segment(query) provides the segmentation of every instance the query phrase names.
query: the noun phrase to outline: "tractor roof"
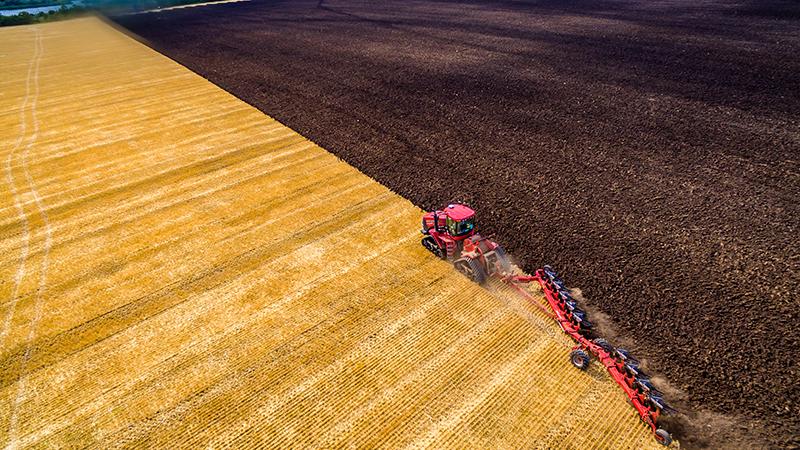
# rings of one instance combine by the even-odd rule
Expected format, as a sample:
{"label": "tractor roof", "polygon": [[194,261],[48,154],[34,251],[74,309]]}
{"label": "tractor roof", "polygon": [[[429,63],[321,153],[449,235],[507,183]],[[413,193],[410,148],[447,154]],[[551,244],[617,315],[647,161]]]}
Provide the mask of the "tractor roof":
{"label": "tractor roof", "polygon": [[460,204],[452,204],[447,206],[445,209],[446,214],[452,219],[458,221],[470,218],[475,214],[474,210],[464,205]]}

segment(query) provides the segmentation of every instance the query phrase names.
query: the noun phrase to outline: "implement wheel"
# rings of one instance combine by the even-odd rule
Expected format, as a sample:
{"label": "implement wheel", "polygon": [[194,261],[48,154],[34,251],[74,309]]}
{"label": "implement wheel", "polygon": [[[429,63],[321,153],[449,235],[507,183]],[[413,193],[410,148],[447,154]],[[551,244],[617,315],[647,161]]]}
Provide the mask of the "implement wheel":
{"label": "implement wheel", "polygon": [[473,259],[464,258],[456,261],[454,263],[455,268],[474,282],[480,285],[484,285],[487,279],[487,275],[486,272],[479,262]]}
{"label": "implement wheel", "polygon": [[586,370],[589,366],[590,362],[590,358],[588,354],[584,351],[580,349],[576,349],[571,352],[570,356],[570,360],[573,365],[577,368],[581,370]]}
{"label": "implement wheel", "polygon": [[671,445],[672,441],[672,437],[671,437],[670,433],[663,429],[658,428],[655,432],[655,438],[658,443],[662,445],[667,446]]}

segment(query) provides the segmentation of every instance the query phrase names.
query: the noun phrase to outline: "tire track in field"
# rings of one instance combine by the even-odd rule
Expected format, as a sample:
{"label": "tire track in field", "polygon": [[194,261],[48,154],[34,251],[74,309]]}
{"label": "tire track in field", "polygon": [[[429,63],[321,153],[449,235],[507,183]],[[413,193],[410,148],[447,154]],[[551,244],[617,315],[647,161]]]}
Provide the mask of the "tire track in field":
{"label": "tire track in field", "polygon": [[[155,208],[136,215],[129,213],[125,214],[126,220],[103,226],[95,230],[87,230],[82,234],[66,239],[61,239],[52,246],[51,251],[66,245],[89,240],[147,220],[151,220],[171,208],[186,207],[194,202],[203,200],[212,195],[231,190],[240,184],[252,180],[248,178],[201,191],[193,197],[180,198],[167,204],[160,204]],[[67,291],[78,287],[96,278],[97,274],[111,275],[126,265],[115,260],[114,262],[102,261],[97,265],[93,255],[82,256],[76,260],[84,270],[77,272],[76,276],[51,287],[59,291]],[[343,186],[341,191],[328,193],[324,198],[334,198],[338,195],[345,194],[364,186],[363,182],[359,184],[339,174],[315,182],[307,184],[296,190],[291,191],[291,195],[309,196],[309,190],[325,182],[338,186]],[[250,210],[230,218],[222,217],[207,222],[208,226],[223,224],[232,227],[237,224],[231,221],[244,221],[253,214],[264,214],[269,208],[285,205],[289,200],[264,202]],[[128,254],[127,263],[141,260],[153,250],[159,250],[170,245],[175,239],[173,238]],[[168,226],[159,223],[157,227],[140,230],[125,238],[160,232]],[[199,231],[181,235],[181,239],[198,235]],[[26,300],[24,294],[19,301]],[[271,171],[266,176],[274,175]],[[306,210],[306,207],[295,210]],[[35,250],[31,256],[37,255]]]}
{"label": "tire track in field", "polygon": [[[378,212],[366,216],[369,220],[373,220],[375,216],[376,217],[386,212],[380,206],[376,206],[375,201],[370,201],[369,203],[363,202],[359,203],[360,206],[363,203],[363,207],[359,206],[361,210],[366,211],[372,206],[376,207]],[[213,275],[218,275],[214,285],[210,287],[212,288],[220,285],[219,282],[219,277],[227,279],[227,276],[223,274],[219,274],[223,270],[217,270],[226,267],[230,268],[233,263],[228,262],[221,266],[216,266],[207,272]],[[174,307],[174,303],[178,303],[188,301],[182,297],[189,294],[183,294],[177,299],[168,298],[169,302],[172,302],[168,305],[165,306],[169,308]],[[341,216],[337,215],[327,222],[329,222],[335,225],[336,221],[338,223]],[[391,198],[386,195],[375,196],[375,200],[380,201],[382,199]],[[272,248],[283,245],[283,243],[280,242],[272,244]],[[252,259],[257,260],[261,260],[264,258],[257,256]],[[200,278],[205,278],[208,274],[200,274]],[[298,292],[293,293],[291,298],[295,298],[292,296],[298,295],[299,290]],[[330,236],[332,235],[327,231],[323,234]],[[243,255],[251,254],[253,251],[248,251]],[[234,280],[228,280],[221,283],[229,283]],[[347,229],[340,231],[343,233],[348,233]],[[125,314],[123,311],[123,315],[129,316],[132,314]],[[140,322],[146,318],[146,317],[141,320],[137,320],[136,322]],[[235,259],[240,258],[237,256]],[[94,345],[98,342],[96,342],[92,345]],[[346,214],[344,217],[347,218]],[[107,336],[103,339],[108,338]],[[303,234],[302,232],[299,234]],[[288,255],[285,257],[289,257]],[[291,241],[291,239],[288,240]],[[160,312],[157,313],[160,314]]]}
{"label": "tire track in field", "polygon": [[[86,241],[147,220],[151,220],[171,208],[186,207],[194,202],[203,200],[210,196],[231,190],[243,183],[266,176],[274,176],[274,172],[270,171],[255,177],[235,181],[229,184],[218,183],[214,188],[201,191],[193,197],[182,197],[164,204],[160,203],[155,207],[139,214],[125,213],[126,220],[120,221],[94,229],[85,230],[82,234],[65,239],[61,239],[52,246],[51,252],[65,245]],[[116,261],[112,262],[104,261],[97,263],[95,255],[82,255],[74,262],[85,268],[72,277],[49,288],[65,292],[76,288],[93,279],[99,274],[110,275],[126,265]],[[325,182],[343,186],[341,191],[328,193],[324,198],[334,198],[338,195],[347,193],[364,186],[363,181],[360,185],[338,173],[317,182],[309,183],[296,190],[291,191],[291,195],[299,195],[310,196],[308,190]],[[222,224],[233,227],[237,224],[231,220],[243,221],[253,214],[263,214],[268,208],[286,204],[288,200],[264,202],[251,210],[232,217],[221,217],[207,222],[208,226]],[[173,238],[128,254],[127,259],[128,263],[140,260],[152,250],[157,250],[168,247],[175,239]],[[140,230],[126,238],[159,232],[168,226],[159,223],[157,227]],[[199,231],[181,235],[181,239],[197,235]],[[23,294],[18,301],[24,302],[27,296]],[[33,251],[30,256],[35,256],[39,252]],[[88,228],[89,224],[80,226],[84,229]],[[308,163],[309,159],[300,162]],[[300,211],[308,208],[295,209]]]}
{"label": "tire track in field", "polygon": [[[122,224],[129,225],[151,214],[166,210],[170,207],[185,204],[195,199],[232,189],[242,183],[252,182],[266,176],[273,176],[281,169],[317,162],[324,164],[319,155],[306,157],[291,162],[287,159],[299,153],[293,150],[292,152],[275,156],[282,162],[285,156],[287,161],[283,166],[233,181],[223,180],[227,177],[224,173],[214,179],[220,179],[213,188],[205,188],[203,184],[211,184],[206,180],[188,182],[175,188],[175,192],[169,195],[176,197],[168,200],[172,203],[164,204],[165,193],[161,192],[150,192],[151,186],[144,186],[140,188],[143,193],[134,201],[112,206],[105,206],[110,200],[100,202],[88,209],[95,212],[72,218],[67,215],[58,215],[62,219],[52,232],[70,236],[66,240],[62,239],[52,245],[50,250],[55,250],[73,243],[87,236],[97,236],[114,229],[119,229]],[[43,253],[43,249],[34,248],[28,256],[32,257]],[[126,221],[116,221],[109,223],[108,217],[127,217]],[[5,248],[0,244],[0,254],[14,250],[16,247]],[[80,204],[82,199],[89,195],[71,200],[71,204]],[[31,292],[20,295],[20,302],[31,296]],[[80,235],[76,235],[72,230],[77,228],[82,230]],[[50,206],[50,212],[56,211],[60,206]],[[192,190],[204,189],[198,192],[192,192]],[[37,240],[33,238],[31,242],[35,244]],[[6,303],[0,303],[1,308]]]}
{"label": "tire track in field", "polygon": [[[39,432],[33,435],[29,434],[22,437],[24,445],[29,445],[35,442],[42,442],[48,434],[55,432],[65,426],[60,424],[64,419],[82,415],[79,411],[86,405],[80,405],[76,407],[72,405],[70,410],[65,410],[54,416],[43,421],[43,423],[50,424],[45,428],[39,428]],[[208,345],[216,345],[216,338],[210,338],[210,341],[199,341],[187,350],[194,354],[194,358],[185,357],[177,353],[158,365],[173,365],[177,359],[186,360],[197,361],[198,355],[202,355],[205,350],[195,348],[211,342],[213,343]],[[130,382],[126,382],[125,385],[116,385],[105,390],[97,395],[101,396],[110,395],[112,391],[127,389],[128,391],[124,396],[126,401],[120,405],[123,405],[130,402],[133,395],[137,392],[142,393],[148,391],[145,389],[132,389],[129,385],[138,383],[138,379]],[[292,298],[304,295],[309,287],[316,289],[319,283],[325,283],[328,278],[335,278],[343,274],[338,272],[336,274],[310,282],[308,286],[291,294]],[[139,379],[146,378],[150,379],[149,385],[158,384],[152,380],[159,378],[149,371]],[[263,311],[256,316],[251,317],[247,323],[251,323],[260,319],[267,312]],[[236,326],[237,331],[245,328],[246,323],[241,323]],[[269,307],[271,311],[281,308],[277,304]],[[58,397],[49,399],[54,403],[61,403]],[[92,427],[97,429],[99,422],[92,422]],[[365,255],[366,259],[359,264],[365,263],[371,256]],[[381,255],[382,255],[392,249],[383,249]],[[159,372],[159,376],[167,376],[167,373]],[[51,437],[50,442],[62,442],[58,440],[54,441]],[[350,270],[347,266],[341,270]],[[399,246],[403,241],[398,241]],[[227,337],[227,333],[233,331],[225,331]],[[97,430],[93,433],[100,433]],[[97,402],[95,398],[92,402]],[[118,406],[121,408],[125,406]]]}
{"label": "tire track in field", "polygon": [[[29,360],[27,370],[28,375],[51,365],[76,353],[109,337],[126,328],[120,323],[113,327],[108,328],[96,323],[115,323],[127,315],[137,316],[138,308],[133,308],[129,302],[105,312],[74,327],[60,332],[54,335],[39,339],[36,347],[47,350],[33,355],[36,357]],[[191,279],[186,284],[174,283],[144,294],[133,301],[137,303],[141,301],[149,302],[151,298],[160,294],[166,295],[180,287],[186,288],[201,280],[207,280],[203,275],[195,279]],[[142,259],[152,256],[152,253],[172,244],[175,238],[168,241],[163,242],[154,247],[145,248],[140,252],[129,255],[129,260]],[[328,200],[363,189],[364,184],[355,184],[323,196],[320,200]],[[10,372],[0,376],[0,388],[17,381],[24,373]],[[22,359],[25,349],[19,348],[0,359],[0,364],[5,360]],[[291,214],[280,215],[281,218],[291,218],[313,208],[313,202],[303,207],[294,209]],[[222,266],[214,266],[200,270],[199,275],[217,272]],[[277,218],[260,223],[259,227],[269,226],[279,222]],[[169,298],[169,305],[178,302],[178,298]],[[232,236],[241,236],[246,230],[240,230]],[[268,207],[275,207],[277,203],[268,203]],[[126,313],[117,312],[122,308]],[[179,239],[186,238],[182,234]],[[101,333],[99,338],[95,333]]]}
{"label": "tire track in field", "polygon": [[[20,132],[16,144],[9,153],[5,163],[6,179],[12,195],[22,230],[22,245],[18,262],[18,267],[14,277],[14,285],[6,314],[0,334],[0,348],[3,347],[5,339],[9,333],[14,314],[16,309],[20,286],[26,274],[26,266],[29,254],[31,235],[30,221],[24,209],[13,173],[13,165],[14,157],[24,141],[27,131],[27,111],[31,93],[31,82],[34,68],[38,62],[40,48],[38,44],[39,33],[38,28],[34,28],[35,34],[33,55],[29,63],[25,83],[25,94],[19,111],[20,119]],[[7,427],[8,435],[7,448],[15,448],[16,435],[16,425],[13,413]],[[12,408],[17,406],[15,401]]]}
{"label": "tire track in field", "polygon": [[[83,30],[68,23],[40,26],[48,44],[37,105],[40,130],[30,151],[31,171],[55,237],[44,262],[44,237],[33,196],[24,189],[20,156],[33,125],[26,108],[26,132],[9,170],[18,177],[21,205],[32,226],[26,268],[6,345],[13,341],[11,368],[18,378],[0,389],[0,421],[7,425],[17,395],[15,447],[202,447],[214,440],[229,448],[313,445],[332,430],[336,446],[400,446],[431,436],[431,446],[477,447],[476,442],[529,443],[559,424],[572,397],[583,398],[586,374],[567,377],[551,369],[552,383],[541,382],[542,367],[566,367],[561,341],[552,344],[542,326],[549,323],[524,300],[513,301],[501,290],[479,291],[449,267],[421,250],[415,226],[420,213],[403,200],[379,202],[381,212],[366,208],[357,215],[339,217],[321,227],[303,228],[384,193],[357,171],[332,184],[339,162],[313,156],[320,149],[298,145],[296,156],[261,165],[262,156],[215,161],[215,170],[177,171],[167,178],[146,177],[192,160],[252,144],[260,127],[240,127],[250,114],[223,116],[215,126],[168,127],[191,119],[170,115],[171,108],[150,106],[140,113],[169,133],[165,138],[145,138],[139,145],[84,148],[84,144],[136,138],[147,131],[135,121],[136,108],[119,97],[64,124],[52,99],[64,104],[71,91],[53,96],[50,81],[81,87],[78,98],[94,89],[87,67],[102,66],[102,51],[86,60],[82,41],[64,42],[54,29]],[[584,428],[608,430],[610,417],[604,411],[564,429],[563,447],[602,447],[612,443],[612,435],[577,435]],[[17,138],[14,115],[23,97],[29,47],[19,48],[15,91],[0,127],[6,129],[8,150]],[[20,221],[0,238],[3,269],[8,275],[2,301],[8,297],[20,247]],[[161,70],[130,64],[102,81],[134,91],[139,80],[156,79]],[[459,291],[424,317],[410,316],[406,329],[390,327],[447,286]],[[548,349],[544,354],[534,352],[509,374],[498,373],[537,340]],[[387,251],[327,280],[319,277],[370,256],[379,246]],[[230,128],[232,137],[194,144],[197,137]],[[473,329],[484,311],[496,321],[484,335]],[[189,95],[187,100],[202,111],[214,96]],[[15,214],[11,194],[0,215],[8,222]],[[596,402],[609,402],[609,412],[625,406],[605,393]],[[118,127],[93,128],[101,118],[120,119]],[[168,92],[179,84],[168,82],[142,96]],[[70,61],[88,73],[75,76],[64,63]],[[28,342],[28,328],[39,309],[42,314]],[[124,193],[124,187],[144,178],[134,192]],[[487,395],[480,389],[495,381],[500,385]],[[377,396],[395,385],[396,398]],[[642,436],[640,427],[627,427],[628,435]],[[535,382],[529,389],[519,382],[522,375]],[[254,173],[275,169],[279,174],[261,177]],[[0,386],[12,373],[0,369]],[[35,274],[41,263],[49,267],[46,274]],[[355,429],[338,426],[344,416]],[[184,104],[167,94],[164,103]],[[396,249],[377,245],[398,240]],[[68,75],[51,78],[56,67]],[[383,238],[376,244],[373,230],[380,230]],[[32,26],[17,35],[27,39]],[[42,278],[47,290],[35,288]],[[53,194],[60,186],[68,195]],[[341,196],[351,186],[354,195]]]}
{"label": "tire track in field", "polygon": [[38,136],[39,126],[36,108],[40,89],[39,84],[39,68],[44,50],[42,42],[41,32],[36,28],[36,34],[35,55],[32,76],[32,82],[34,89],[34,94],[31,102],[30,113],[31,122],[33,126],[33,132],[22,155],[22,166],[28,188],[34,199],[34,203],[42,221],[45,235],[44,248],[41,264],[39,282],[34,307],[34,316],[29,325],[26,351],[23,359],[22,376],[17,386],[17,390],[12,409],[9,430],[9,448],[16,448],[18,420],[18,412],[25,395],[27,377],[25,373],[31,353],[31,344],[35,337],[38,322],[41,316],[42,298],[46,288],[49,251],[52,241],[52,232],[48,216],[43,203],[37,191],[35,182],[30,174],[28,163],[30,151]]}
{"label": "tire track in field", "polygon": [[38,47],[34,44],[34,52],[28,66],[25,94],[20,109],[20,132],[15,145],[9,153],[5,162],[5,169],[6,181],[11,191],[19,222],[22,226],[22,245],[18,262],[18,267],[14,279],[14,284],[0,335],[0,348],[2,348],[6,337],[9,332],[12,319],[15,312],[18,295],[21,283],[26,271],[26,263],[29,253],[30,231],[30,224],[22,204],[13,173],[12,164],[15,155],[23,143],[27,131],[26,112],[30,94],[30,81],[34,63],[37,57]]}
{"label": "tire track in field", "polygon": [[[104,140],[93,140],[90,144],[80,145],[80,149],[66,152],[61,147],[58,151],[40,152],[37,160],[41,166],[52,165],[58,167],[58,172],[37,185],[41,187],[54,185],[59,186],[66,182],[97,173],[97,169],[119,168],[120,173],[115,174],[115,179],[123,178],[126,167],[120,165],[127,163],[130,167],[132,162],[140,162],[142,158],[148,157],[157,158],[164,152],[162,148],[154,148],[147,152],[124,156],[113,155],[103,158],[101,163],[95,166],[91,166],[78,170],[71,170],[77,166],[84,166],[86,159],[91,158],[100,159],[92,153],[97,150],[107,148],[115,144],[129,139],[127,134],[114,139]],[[206,136],[188,138],[178,141],[175,145],[189,145],[200,141],[204,141],[230,133],[230,129],[214,133],[210,133]],[[86,184],[82,184],[67,190],[55,192],[44,196],[44,198],[63,196],[77,190],[85,189],[101,183],[96,180]],[[157,160],[158,164],[180,161],[186,155],[181,155]],[[226,111],[225,113],[215,114],[206,120],[211,120],[223,119],[238,111]],[[192,121],[186,120],[188,124],[194,125],[205,121],[206,117]],[[148,134],[140,133],[136,135],[145,137],[158,136],[158,132]],[[277,131],[281,128],[277,124],[273,127],[267,128],[266,131]],[[87,124],[88,129],[99,131],[93,124]],[[173,112],[179,119],[181,110]],[[139,172],[143,172],[146,168],[138,168]],[[47,144],[40,139],[39,145]],[[82,122],[73,120],[74,125]],[[2,207],[0,212],[10,208]],[[72,160],[66,165],[64,160]],[[248,124],[242,127],[248,126],[256,126]],[[253,139],[259,136],[254,134]]]}
{"label": "tire track in field", "polygon": [[[72,200],[49,208],[51,213],[57,217],[66,217],[77,204],[93,210],[95,204],[109,201],[113,198],[128,196],[134,190],[141,190],[156,185],[167,185],[182,181],[188,180],[195,176],[226,168],[258,156],[262,148],[257,144],[252,144],[232,151],[177,167],[173,167],[151,174],[147,177],[111,187],[103,191],[91,193],[76,200]],[[285,137],[275,138],[275,142],[284,141],[287,147],[291,144],[298,147],[309,146],[307,142],[296,136],[286,135]],[[0,223],[0,234],[4,234],[10,229],[14,227],[16,223]],[[100,211],[91,216],[103,216],[106,211]]]}

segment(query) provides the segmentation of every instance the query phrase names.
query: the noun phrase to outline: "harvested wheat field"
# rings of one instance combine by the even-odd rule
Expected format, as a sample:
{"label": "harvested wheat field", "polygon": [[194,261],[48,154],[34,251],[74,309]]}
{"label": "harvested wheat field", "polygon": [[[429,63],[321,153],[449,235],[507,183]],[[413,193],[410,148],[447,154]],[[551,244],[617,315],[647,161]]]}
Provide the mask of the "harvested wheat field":
{"label": "harvested wheat field", "polygon": [[366,2],[362,0],[255,0],[123,17],[115,20],[149,45],[307,137],[422,208],[432,209],[457,199],[477,208],[483,232],[492,233],[528,272],[552,263],[572,285],[581,288],[588,304],[611,317],[608,338],[650,361],[651,373],[661,373],[677,391],[667,398],[694,422],[684,435],[683,447],[800,447],[800,328],[792,326],[800,317],[800,232],[800,1],[792,0],[430,0]]}
{"label": "harvested wheat field", "polygon": [[177,64],[93,18],[52,24],[0,29],[0,146],[4,173],[0,197],[0,321],[0,442],[11,447],[151,446],[160,447],[315,447],[642,448],[658,446],[619,390],[596,363],[586,374],[572,368],[567,358],[572,343],[532,305],[496,286],[486,290],[474,285],[418,245],[419,209],[301,136]]}

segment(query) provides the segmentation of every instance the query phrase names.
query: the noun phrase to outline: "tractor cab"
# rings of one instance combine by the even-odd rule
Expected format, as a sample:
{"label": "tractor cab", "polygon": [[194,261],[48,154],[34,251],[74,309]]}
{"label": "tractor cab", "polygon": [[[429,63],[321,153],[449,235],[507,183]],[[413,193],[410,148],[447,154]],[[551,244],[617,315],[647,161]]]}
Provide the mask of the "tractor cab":
{"label": "tractor cab", "polygon": [[446,223],[447,231],[451,236],[456,237],[467,235],[474,230],[474,217],[472,218],[460,220],[460,221],[447,217]]}
{"label": "tractor cab", "polygon": [[447,214],[446,219],[446,230],[449,235],[453,237],[458,237],[467,236],[471,234],[475,228],[475,215],[474,211],[467,207],[462,205],[449,205],[445,212]]}
{"label": "tractor cab", "polygon": [[470,208],[461,204],[452,204],[441,210],[427,213],[423,218],[423,234],[428,234],[433,231],[438,235],[446,236],[451,239],[459,241],[474,234],[475,228],[475,212]]}

